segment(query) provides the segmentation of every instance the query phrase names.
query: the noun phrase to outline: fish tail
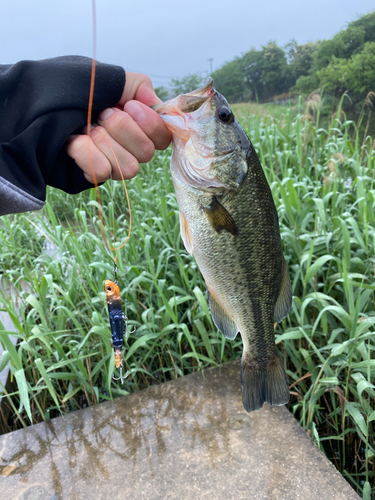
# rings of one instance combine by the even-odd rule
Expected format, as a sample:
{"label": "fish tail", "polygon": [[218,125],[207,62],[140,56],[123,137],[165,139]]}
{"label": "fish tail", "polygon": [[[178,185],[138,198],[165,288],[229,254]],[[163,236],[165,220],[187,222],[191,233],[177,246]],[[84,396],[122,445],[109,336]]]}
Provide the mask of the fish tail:
{"label": "fish tail", "polygon": [[244,407],[247,412],[251,412],[260,409],[266,401],[271,405],[283,405],[288,403],[290,396],[286,376],[278,351],[274,357],[265,367],[260,368],[258,364],[253,361],[250,356],[244,353],[241,362],[241,376],[242,398]]}

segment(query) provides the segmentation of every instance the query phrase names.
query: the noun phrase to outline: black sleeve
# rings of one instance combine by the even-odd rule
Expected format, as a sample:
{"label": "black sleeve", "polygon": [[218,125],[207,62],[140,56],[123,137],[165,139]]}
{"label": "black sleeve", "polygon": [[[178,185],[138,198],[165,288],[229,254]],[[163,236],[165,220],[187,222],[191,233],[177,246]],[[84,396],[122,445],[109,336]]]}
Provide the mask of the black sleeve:
{"label": "black sleeve", "polygon": [[[10,66],[0,65],[0,215],[14,211],[23,211],[22,202],[19,210],[12,197],[24,196],[27,209],[32,209],[27,203],[27,199],[43,204],[46,194],[46,185],[57,187],[69,193],[77,193],[92,186],[84,177],[82,171],[68,155],[65,150],[65,143],[69,136],[83,127],[87,122],[87,112],[89,97],[92,62],[89,58],[77,56],[65,56],[41,61],[23,61]],[[96,121],[98,114],[107,107],[116,106],[123,92],[125,81],[125,71],[121,67],[97,63],[96,72],[92,122]],[[8,204],[13,205],[13,209],[7,208]]]}

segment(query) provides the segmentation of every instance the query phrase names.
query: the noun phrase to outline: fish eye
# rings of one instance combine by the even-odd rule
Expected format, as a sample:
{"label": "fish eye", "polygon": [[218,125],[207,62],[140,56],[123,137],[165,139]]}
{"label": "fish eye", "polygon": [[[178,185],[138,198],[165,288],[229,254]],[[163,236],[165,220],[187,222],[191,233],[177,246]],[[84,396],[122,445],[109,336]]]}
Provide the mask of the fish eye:
{"label": "fish eye", "polygon": [[109,286],[107,286],[107,291],[111,291],[111,287]]}
{"label": "fish eye", "polygon": [[231,123],[233,120],[234,118],[231,109],[225,106],[222,106],[218,111],[218,116],[221,121],[225,123]]}

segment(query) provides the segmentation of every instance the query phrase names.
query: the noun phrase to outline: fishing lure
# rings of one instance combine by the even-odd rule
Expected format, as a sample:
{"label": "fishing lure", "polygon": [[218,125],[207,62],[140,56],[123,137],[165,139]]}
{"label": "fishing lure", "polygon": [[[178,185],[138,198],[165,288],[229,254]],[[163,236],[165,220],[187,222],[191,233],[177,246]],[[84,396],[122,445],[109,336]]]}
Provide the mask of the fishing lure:
{"label": "fishing lure", "polygon": [[135,330],[128,332],[127,325],[127,321],[128,319],[122,311],[122,305],[120,293],[120,289],[118,285],[117,276],[117,267],[115,262],[115,282],[107,279],[105,282],[106,302],[107,301],[109,316],[112,339],[115,359],[115,366],[120,369],[120,377],[118,378],[113,377],[114,380],[121,380],[121,384],[123,384],[124,380],[128,375],[124,377],[122,374],[123,363],[122,356],[122,350],[124,335],[126,339],[128,333],[133,333]]}
{"label": "fishing lure", "polygon": [[[117,257],[116,252],[122,248],[130,238],[132,221],[130,203],[124,177],[119,162],[110,142],[102,132],[98,130],[101,134],[111,150],[121,177],[129,209],[129,229],[128,234],[125,240],[121,245],[112,247],[108,242],[103,221],[102,207],[99,188],[93,164],[90,140],[88,142],[88,155],[94,182],[97,197],[99,212],[100,226],[104,243],[109,252],[113,252],[114,256],[114,271],[115,281],[107,280],[105,282],[106,301],[107,301],[114,352],[115,360],[115,366],[120,369],[120,377],[116,379],[113,375],[113,380],[121,380],[122,385],[124,380],[129,375],[122,376],[123,361],[121,356],[124,336],[135,331],[128,332],[127,327],[127,318],[122,311],[121,297],[117,277]],[[91,121],[96,69],[96,7],[95,0],[92,0],[93,24],[93,53],[91,77],[87,119],[87,135],[89,139],[91,135]],[[116,242],[116,234],[114,213],[112,213],[113,225],[113,241]]]}

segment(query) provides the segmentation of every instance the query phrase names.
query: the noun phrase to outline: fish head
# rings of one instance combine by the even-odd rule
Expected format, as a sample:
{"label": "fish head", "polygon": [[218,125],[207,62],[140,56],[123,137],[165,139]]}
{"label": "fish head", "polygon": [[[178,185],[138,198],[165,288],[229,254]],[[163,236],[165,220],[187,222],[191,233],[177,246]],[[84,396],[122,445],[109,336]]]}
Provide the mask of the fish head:
{"label": "fish head", "polygon": [[249,140],[235,118],[227,101],[213,86],[213,80],[209,77],[202,87],[187,94],[183,94],[154,107],[172,133],[173,141],[173,153],[171,165],[172,173],[175,177],[195,188],[216,193],[224,192],[231,189],[239,188],[247,172],[247,158],[251,145]]}
{"label": "fish head", "polygon": [[105,289],[107,302],[113,302],[111,301],[116,300],[120,299],[120,290],[118,285],[112,281],[110,280],[106,280],[105,283]]}

